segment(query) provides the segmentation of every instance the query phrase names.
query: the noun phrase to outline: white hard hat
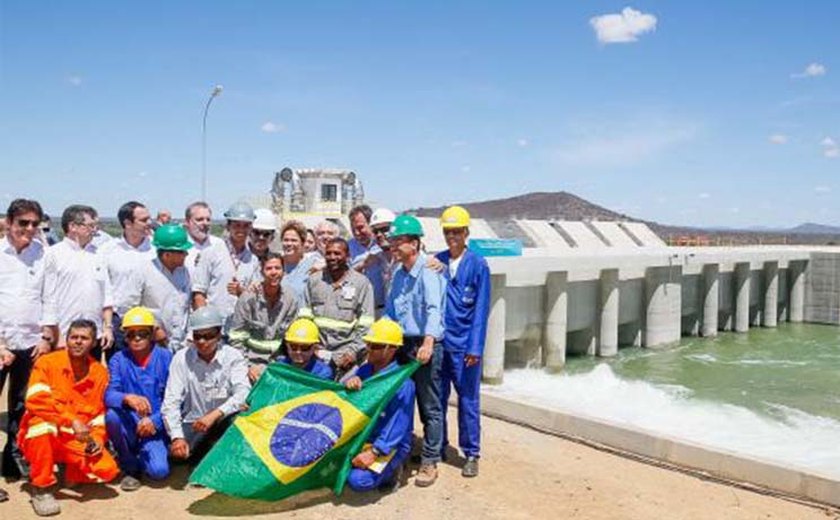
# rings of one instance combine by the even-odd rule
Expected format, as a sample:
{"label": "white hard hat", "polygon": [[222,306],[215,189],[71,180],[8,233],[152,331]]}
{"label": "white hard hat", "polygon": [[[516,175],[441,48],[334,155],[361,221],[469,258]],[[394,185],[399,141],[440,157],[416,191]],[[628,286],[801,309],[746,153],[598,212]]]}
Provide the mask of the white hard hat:
{"label": "white hard hat", "polygon": [[253,222],[253,229],[260,230],[276,231],[277,227],[277,220],[274,214],[271,210],[263,208],[259,208],[254,211],[256,219]]}
{"label": "white hard hat", "polygon": [[375,226],[381,224],[389,224],[395,220],[396,216],[391,210],[385,208],[378,208],[372,214],[370,222],[370,226]]}

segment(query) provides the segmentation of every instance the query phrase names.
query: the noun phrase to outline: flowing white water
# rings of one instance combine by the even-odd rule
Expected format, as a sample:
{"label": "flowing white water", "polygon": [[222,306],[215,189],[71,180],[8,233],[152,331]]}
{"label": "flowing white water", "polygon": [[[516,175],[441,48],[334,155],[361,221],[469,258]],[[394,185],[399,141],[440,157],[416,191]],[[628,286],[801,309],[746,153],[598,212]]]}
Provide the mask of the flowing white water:
{"label": "flowing white water", "polygon": [[536,369],[519,369],[506,372],[504,385],[486,386],[485,390],[503,397],[510,396],[568,413],[585,415],[648,430],[709,447],[738,453],[782,465],[808,469],[832,478],[840,479],[840,420],[812,415],[797,409],[774,403],[763,403],[772,413],[765,415],[737,405],[708,401],[696,398],[693,391],[683,386],[658,384],[637,380],[627,380],[617,377],[609,365],[603,362],[587,373],[550,375]]}

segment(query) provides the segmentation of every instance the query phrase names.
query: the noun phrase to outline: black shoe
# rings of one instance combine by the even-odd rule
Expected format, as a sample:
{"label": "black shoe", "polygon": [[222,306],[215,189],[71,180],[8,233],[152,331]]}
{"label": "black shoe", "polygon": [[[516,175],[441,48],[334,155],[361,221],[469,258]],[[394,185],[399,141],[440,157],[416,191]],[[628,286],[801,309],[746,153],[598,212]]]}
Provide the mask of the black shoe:
{"label": "black shoe", "polygon": [[465,464],[462,469],[462,476],[468,478],[477,477],[479,472],[478,457],[471,456],[466,458],[467,459]]}
{"label": "black shoe", "polygon": [[420,464],[422,461],[422,456],[419,454],[413,454],[415,455],[411,455],[410,460],[411,463],[416,464]]}
{"label": "black shoe", "polygon": [[403,465],[400,465],[389,480],[384,482],[377,487],[378,491],[385,493],[391,493],[397,490],[400,486],[400,482],[402,477],[403,469]]}

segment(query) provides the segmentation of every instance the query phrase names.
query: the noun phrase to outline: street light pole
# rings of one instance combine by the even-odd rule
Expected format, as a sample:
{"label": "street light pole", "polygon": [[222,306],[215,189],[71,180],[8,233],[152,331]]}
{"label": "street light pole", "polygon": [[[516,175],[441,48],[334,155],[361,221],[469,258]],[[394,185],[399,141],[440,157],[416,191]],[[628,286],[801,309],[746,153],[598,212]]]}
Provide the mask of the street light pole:
{"label": "street light pole", "polygon": [[223,90],[222,85],[216,85],[213,89],[207,101],[203,115],[202,130],[202,178],[201,201],[207,201],[207,187],[206,164],[206,129],[207,117],[210,106],[214,98],[221,94]]}

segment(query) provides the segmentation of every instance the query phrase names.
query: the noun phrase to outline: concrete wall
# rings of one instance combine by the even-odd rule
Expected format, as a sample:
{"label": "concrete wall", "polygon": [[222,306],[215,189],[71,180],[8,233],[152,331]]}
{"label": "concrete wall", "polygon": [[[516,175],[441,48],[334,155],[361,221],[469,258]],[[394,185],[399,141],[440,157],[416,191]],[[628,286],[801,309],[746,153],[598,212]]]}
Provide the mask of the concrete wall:
{"label": "concrete wall", "polygon": [[497,360],[495,366],[485,359],[486,376],[501,382],[504,366],[545,366],[552,370],[562,369],[567,355],[614,355],[618,348],[628,346],[654,347],[676,342],[685,335],[711,337],[722,331],[747,331],[751,327],[775,327],[779,321],[803,321],[840,324],[840,249],[813,249],[798,247],[754,247],[750,248],[639,248],[631,254],[625,251],[595,255],[577,252],[551,256],[489,259],[492,274],[503,275],[504,285],[497,285],[497,299],[505,300],[504,313],[496,312],[494,329],[502,332],[504,338],[487,339],[499,350],[490,357]]}

